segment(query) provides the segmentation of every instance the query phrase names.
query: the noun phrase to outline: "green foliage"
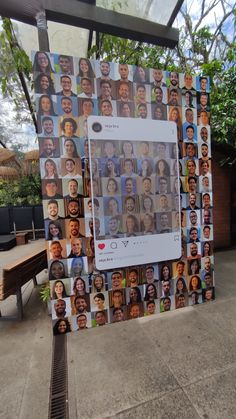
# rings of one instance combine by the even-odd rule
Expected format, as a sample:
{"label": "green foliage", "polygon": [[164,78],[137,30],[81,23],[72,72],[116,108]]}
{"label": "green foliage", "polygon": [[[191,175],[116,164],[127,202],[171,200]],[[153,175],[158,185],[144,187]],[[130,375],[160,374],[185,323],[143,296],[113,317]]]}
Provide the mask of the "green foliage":
{"label": "green foliage", "polygon": [[41,194],[41,183],[39,175],[32,174],[28,176],[24,176],[19,179],[10,181],[6,180],[0,179],[0,206],[11,206],[11,205],[15,206],[20,205],[24,206],[31,205],[41,204],[42,199]]}
{"label": "green foliage", "polygon": [[101,36],[99,50],[95,45],[89,52],[90,58],[96,52],[104,59],[110,61],[117,61],[129,64],[141,65],[147,67],[186,72],[209,75],[211,79],[211,116],[212,136],[214,142],[230,146],[234,151],[230,157],[226,159],[227,163],[234,164],[236,161],[233,154],[236,153],[236,73],[235,69],[236,57],[236,44],[228,39],[226,35],[222,32],[222,27],[228,18],[235,19],[236,11],[232,8],[224,9],[224,12],[214,27],[202,24],[203,21],[215,6],[218,2],[211,2],[206,7],[206,2],[202,2],[200,16],[201,17],[192,19],[188,11],[180,10],[185,23],[180,29],[180,34],[178,46],[173,50],[166,48],[147,44],[104,34]]}
{"label": "green foliage", "polygon": [[[215,60],[202,66],[203,72],[211,77],[212,84],[211,99],[211,113],[212,135],[213,139],[215,142],[228,145],[235,149],[236,147],[236,63],[236,45],[235,45],[227,51],[227,61]],[[230,164],[234,164],[236,160],[232,152],[232,156],[226,161]]]}
{"label": "green foliage", "polygon": [[0,88],[4,97],[8,97],[9,101],[13,106],[13,110],[16,114],[15,118],[17,122],[32,122],[31,115],[22,85],[19,74],[25,79],[26,85],[27,83],[30,90],[32,81],[31,82],[32,64],[30,58],[19,44],[15,35],[13,25],[10,19],[6,18],[2,18],[2,26],[0,30]]}
{"label": "green foliage", "polygon": [[48,281],[47,283],[42,286],[40,292],[40,298],[43,300],[41,301],[48,302],[50,299],[50,286]]}

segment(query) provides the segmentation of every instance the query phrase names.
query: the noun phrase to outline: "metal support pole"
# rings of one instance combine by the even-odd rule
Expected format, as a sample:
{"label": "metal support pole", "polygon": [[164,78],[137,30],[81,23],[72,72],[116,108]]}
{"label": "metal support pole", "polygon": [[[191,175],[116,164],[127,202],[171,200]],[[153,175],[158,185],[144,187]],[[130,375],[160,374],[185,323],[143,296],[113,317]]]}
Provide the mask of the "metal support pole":
{"label": "metal support pole", "polygon": [[20,322],[23,318],[23,305],[22,298],[21,287],[18,287],[16,290],[16,294],[17,310],[17,318]]}
{"label": "metal support pole", "polygon": [[41,51],[45,51],[49,52],[50,51],[49,44],[49,40],[47,28],[47,23],[45,11],[44,10],[42,11],[37,13],[36,18],[38,33],[39,50]]}

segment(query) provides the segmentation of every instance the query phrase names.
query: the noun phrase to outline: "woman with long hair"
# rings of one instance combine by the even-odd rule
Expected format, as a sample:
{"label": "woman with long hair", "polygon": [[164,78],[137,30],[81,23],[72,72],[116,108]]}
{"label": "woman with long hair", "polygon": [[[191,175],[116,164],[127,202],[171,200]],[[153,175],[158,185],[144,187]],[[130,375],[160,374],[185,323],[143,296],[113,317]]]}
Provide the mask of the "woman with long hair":
{"label": "woman with long hair", "polygon": [[65,266],[64,266],[63,262],[56,260],[51,263],[49,271],[49,280],[60,279],[66,278]]}
{"label": "woman with long hair", "polygon": [[169,115],[168,120],[171,121],[175,122],[177,126],[177,136],[179,141],[182,141],[182,119],[179,108],[177,107],[170,107]]}
{"label": "woman with long hair", "polygon": [[153,111],[153,119],[156,120],[165,120],[165,116],[163,110],[163,108],[159,105],[155,105]]}
{"label": "woman with long hair", "polygon": [[161,267],[160,274],[160,280],[162,281],[166,280],[170,280],[171,278],[171,272],[170,268],[167,264],[163,264]]}
{"label": "woman with long hair", "polygon": [[35,93],[38,93],[48,95],[55,95],[55,90],[53,81],[50,76],[49,74],[40,73],[35,80],[34,85]]}
{"label": "woman with long hair", "polygon": [[181,277],[177,279],[176,286],[176,294],[181,294],[187,292],[187,288],[184,278]]}
{"label": "woman with long hair", "polygon": [[50,96],[44,94],[40,96],[38,104],[38,116],[55,116],[57,115],[54,110],[53,102]]}
{"label": "woman with long hair", "polygon": [[196,291],[200,289],[201,289],[201,280],[199,276],[197,275],[195,275],[191,277],[189,284],[189,291]]}
{"label": "woman with long hair", "polygon": [[52,67],[50,60],[47,54],[47,53],[40,51],[35,53],[34,61],[33,66],[33,72],[38,72],[50,74],[55,72]]}
{"label": "woman with long hair", "polygon": [[82,257],[79,257],[72,259],[70,274],[70,277],[76,277],[82,275],[84,272],[84,264],[83,259]]}
{"label": "woman with long hair", "polygon": [[170,174],[170,169],[169,164],[163,159],[161,159],[157,161],[156,166],[156,173],[157,175],[162,177],[165,176],[169,176]]}
{"label": "woman with long hair", "polygon": [[80,58],[79,61],[78,65],[79,67],[79,71],[78,76],[81,77],[91,78],[95,78],[95,74],[92,67],[91,63],[88,59],[84,58]]}
{"label": "woman with long hair", "polygon": [[54,282],[52,290],[52,299],[61,299],[67,297],[67,295],[64,283],[60,280],[58,280]]}
{"label": "woman with long hair", "polygon": [[65,334],[71,332],[71,327],[69,322],[67,318],[65,318],[57,320],[53,327],[53,335],[58,335]]}
{"label": "woman with long hair", "polygon": [[133,79],[134,82],[141,83],[148,83],[149,81],[149,70],[140,66],[137,66],[135,69]]}
{"label": "woman with long hair", "polygon": [[120,157],[126,159],[131,159],[135,158],[133,146],[132,142],[128,141],[124,141],[122,144],[122,153]]}
{"label": "woman with long hair", "polygon": [[129,304],[138,303],[142,301],[141,293],[139,288],[137,287],[132,287],[131,289],[130,287],[129,296]]}
{"label": "woman with long hair", "polygon": [[78,153],[76,147],[75,141],[71,138],[66,138],[64,141],[64,152],[63,157],[70,158],[74,158],[78,157]]}
{"label": "woman with long hair", "polygon": [[149,234],[153,234],[155,233],[154,220],[153,215],[147,213],[145,214],[144,215],[142,221],[142,231],[144,235]]}
{"label": "woman with long hair", "polygon": [[127,236],[134,236],[139,231],[139,227],[137,219],[134,215],[131,214],[127,216],[125,224],[126,230],[125,232]]}
{"label": "woman with long hair", "polygon": [[58,177],[58,173],[56,163],[51,159],[47,159],[44,164],[44,168],[45,174],[44,179],[57,179]]}
{"label": "woman with long hair", "polygon": [[104,292],[105,290],[105,283],[104,278],[102,274],[96,274],[93,279],[92,286],[92,292],[95,293]]}
{"label": "woman with long hair", "polygon": [[149,177],[152,173],[153,171],[152,166],[150,160],[146,159],[143,159],[141,162],[141,167],[138,174],[139,174],[139,176],[145,177]]}
{"label": "woman with long hair", "polygon": [[150,196],[144,196],[146,195],[142,196],[141,197],[141,211],[146,213],[148,214],[150,213],[151,215],[154,211],[154,207],[153,200]]}
{"label": "woman with long hair", "polygon": [[119,176],[119,174],[114,161],[112,159],[108,159],[105,164],[104,169],[104,176],[107,177],[115,177]]}
{"label": "woman with long hair", "polygon": [[147,284],[144,298],[144,301],[149,301],[154,300],[158,298],[157,294],[157,290],[154,284],[150,283],[151,284]]}
{"label": "woman with long hair", "polygon": [[113,178],[109,178],[107,182],[106,191],[108,196],[109,195],[116,195],[118,191],[118,185],[117,181]]}
{"label": "woman with long hair", "polygon": [[200,270],[200,263],[198,259],[193,259],[189,261],[189,268],[188,272],[190,276],[191,275],[199,274]]}
{"label": "woman with long hair", "polygon": [[211,256],[212,252],[211,247],[211,245],[209,241],[207,241],[203,243],[202,257],[209,256]]}
{"label": "woman with long hair", "polygon": [[63,237],[61,225],[59,221],[55,220],[56,221],[51,220],[48,225],[47,240],[59,240],[63,239]]}
{"label": "woman with long hair", "polygon": [[86,284],[84,279],[80,277],[76,277],[73,284],[73,292],[75,295],[76,296],[84,296],[86,293]]}
{"label": "woman with long hair", "polygon": [[119,213],[119,204],[116,198],[110,198],[107,203],[107,215],[112,216],[112,217],[115,216],[119,215],[120,211]]}

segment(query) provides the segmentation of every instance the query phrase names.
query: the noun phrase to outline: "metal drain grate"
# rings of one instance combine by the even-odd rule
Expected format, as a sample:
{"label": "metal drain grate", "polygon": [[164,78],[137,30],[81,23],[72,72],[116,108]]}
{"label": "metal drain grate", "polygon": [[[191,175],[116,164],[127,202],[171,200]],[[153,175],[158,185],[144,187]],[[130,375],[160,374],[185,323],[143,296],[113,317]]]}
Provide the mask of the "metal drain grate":
{"label": "metal drain grate", "polygon": [[54,337],[53,342],[52,368],[51,377],[50,395],[49,404],[49,419],[69,419],[68,406],[68,379],[67,368],[66,335],[59,335]]}

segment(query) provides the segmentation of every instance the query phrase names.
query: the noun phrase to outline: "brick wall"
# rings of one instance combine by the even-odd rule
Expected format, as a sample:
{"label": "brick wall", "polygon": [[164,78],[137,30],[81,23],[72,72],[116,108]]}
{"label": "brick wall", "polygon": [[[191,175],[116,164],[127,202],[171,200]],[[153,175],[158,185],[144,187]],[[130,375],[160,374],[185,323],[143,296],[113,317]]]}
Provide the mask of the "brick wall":
{"label": "brick wall", "polygon": [[213,211],[214,233],[214,247],[217,248],[227,247],[231,245],[231,175],[230,170],[226,167],[221,167],[217,161],[221,160],[217,156],[213,156],[212,168],[213,182],[213,204],[214,206]]}

